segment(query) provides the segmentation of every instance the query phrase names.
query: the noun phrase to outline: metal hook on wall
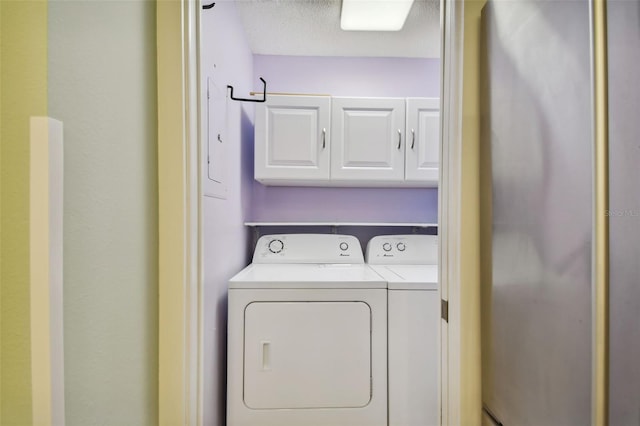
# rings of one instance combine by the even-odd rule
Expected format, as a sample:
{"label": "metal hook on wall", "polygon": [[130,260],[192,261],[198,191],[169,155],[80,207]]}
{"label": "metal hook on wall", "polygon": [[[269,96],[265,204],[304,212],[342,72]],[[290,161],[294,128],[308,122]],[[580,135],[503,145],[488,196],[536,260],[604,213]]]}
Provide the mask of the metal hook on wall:
{"label": "metal hook on wall", "polygon": [[202,5],[202,9],[208,10],[206,9],[211,9],[215,6],[215,2],[212,3],[207,5]]}
{"label": "metal hook on wall", "polygon": [[263,91],[262,95],[263,95],[262,99],[256,99],[238,98],[234,97],[233,93],[234,89],[233,86],[227,85],[227,89],[231,89],[231,93],[230,96],[232,100],[246,102],[256,102],[261,103],[266,101],[266,95],[267,91],[266,82],[262,77],[258,78],[262,81],[263,85]]}

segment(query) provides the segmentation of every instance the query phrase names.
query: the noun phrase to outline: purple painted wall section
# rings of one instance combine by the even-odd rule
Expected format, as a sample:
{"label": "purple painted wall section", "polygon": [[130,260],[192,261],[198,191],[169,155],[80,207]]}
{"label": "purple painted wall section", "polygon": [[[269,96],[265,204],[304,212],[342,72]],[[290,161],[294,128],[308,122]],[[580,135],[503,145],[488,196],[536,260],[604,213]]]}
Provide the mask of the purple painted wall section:
{"label": "purple painted wall section", "polygon": [[260,76],[268,82],[268,91],[325,94],[336,96],[348,96],[407,97],[413,96],[428,97],[440,97],[440,59],[434,59],[322,57],[307,57],[254,55],[254,74],[256,82]]}
{"label": "purple painted wall section", "polygon": [[254,211],[253,221],[288,221],[292,222],[309,221],[368,222],[437,222],[437,189],[369,188],[324,188],[292,187],[267,187],[255,181],[253,203]]}
{"label": "purple painted wall section", "polygon": [[[204,287],[203,297],[204,347],[204,375],[203,379],[204,399],[204,414],[203,425],[216,426],[225,424],[226,383],[226,329],[228,280],[249,262],[248,253],[251,249],[249,231],[243,224],[251,209],[253,178],[252,170],[253,156],[253,123],[254,109],[253,105],[228,100],[226,104],[226,119],[225,140],[227,147],[225,154],[227,194],[226,199],[203,196]],[[203,89],[206,88],[206,77],[212,78],[216,86],[222,88],[229,84],[234,86],[240,96],[246,95],[251,88],[253,77],[253,56],[247,44],[237,12],[235,2],[216,2],[215,9],[202,11],[202,50],[201,54]]]}
{"label": "purple painted wall section", "polygon": [[[258,77],[263,77],[268,82],[268,92],[314,93],[341,96],[406,97],[440,97],[440,61],[435,59],[373,58],[303,57],[254,55],[254,81],[258,81]],[[275,187],[265,186],[254,180],[251,221],[335,221],[370,222],[437,222],[437,189],[359,188],[325,188]]]}

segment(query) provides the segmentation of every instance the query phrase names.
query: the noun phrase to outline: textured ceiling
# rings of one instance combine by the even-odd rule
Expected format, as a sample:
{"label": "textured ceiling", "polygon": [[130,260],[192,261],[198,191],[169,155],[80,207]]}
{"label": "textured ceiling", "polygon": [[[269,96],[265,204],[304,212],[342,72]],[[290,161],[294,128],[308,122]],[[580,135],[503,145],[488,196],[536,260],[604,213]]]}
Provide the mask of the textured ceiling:
{"label": "textured ceiling", "polygon": [[410,13],[402,30],[396,32],[342,31],[340,26],[341,0],[236,0],[249,45],[254,54],[275,55],[400,57],[419,58],[436,58],[440,56],[439,0],[415,0]]}

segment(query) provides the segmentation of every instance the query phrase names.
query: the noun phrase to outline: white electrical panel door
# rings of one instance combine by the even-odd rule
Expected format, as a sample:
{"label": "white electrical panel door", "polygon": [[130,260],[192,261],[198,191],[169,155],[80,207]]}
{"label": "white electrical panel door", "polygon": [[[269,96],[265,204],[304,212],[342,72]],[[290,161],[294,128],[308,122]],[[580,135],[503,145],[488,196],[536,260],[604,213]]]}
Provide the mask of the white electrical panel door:
{"label": "white electrical panel door", "polygon": [[331,179],[346,181],[378,181],[391,182],[404,180],[405,120],[405,100],[401,98],[333,98],[332,109],[332,133],[333,143],[331,155]]}
{"label": "white electrical panel door", "polygon": [[405,177],[407,181],[427,182],[437,186],[439,181],[440,129],[439,98],[407,98],[407,135]]}
{"label": "white electrical panel door", "polygon": [[439,311],[439,298],[437,290],[390,290],[388,296],[388,330],[389,426],[413,426],[417,425],[432,426],[439,425],[438,384],[439,353],[438,330],[440,324]]}
{"label": "white electrical panel door", "polygon": [[244,404],[251,409],[289,409],[354,408],[367,406],[371,399],[371,310],[368,304],[363,302],[253,302],[245,308],[244,361]]}
{"label": "white electrical panel door", "polygon": [[227,137],[227,106],[226,87],[222,86],[216,85],[213,77],[207,77],[206,106],[206,131],[204,134],[206,145],[202,157],[204,162],[203,167],[206,172],[205,178],[202,182],[204,194],[212,197],[224,199],[227,197],[227,177],[228,173],[227,166],[229,159],[228,149],[229,141]]}
{"label": "white electrical panel door", "polygon": [[256,104],[255,131],[255,179],[262,182],[302,181],[307,180],[329,180],[330,140],[330,122],[331,98],[327,96],[289,96],[267,95],[267,102]]}

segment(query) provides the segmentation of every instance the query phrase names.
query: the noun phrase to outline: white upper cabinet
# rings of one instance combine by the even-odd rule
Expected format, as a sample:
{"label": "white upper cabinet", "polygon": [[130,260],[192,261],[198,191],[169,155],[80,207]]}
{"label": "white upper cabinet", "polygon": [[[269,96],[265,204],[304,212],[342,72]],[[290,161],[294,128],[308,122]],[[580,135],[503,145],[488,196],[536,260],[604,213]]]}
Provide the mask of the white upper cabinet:
{"label": "white upper cabinet", "polygon": [[330,174],[330,126],[331,98],[327,96],[288,96],[268,95],[266,103],[256,103],[255,130],[255,179],[264,183],[279,184],[303,184],[307,181],[315,182],[328,181]]}
{"label": "white upper cabinet", "polygon": [[345,98],[337,97],[332,99],[332,139],[333,143],[331,157],[331,181],[372,182],[400,182],[404,180],[405,108],[405,98]]}
{"label": "white upper cabinet", "polygon": [[407,98],[407,144],[406,148],[405,177],[406,181],[426,183],[437,187],[439,178],[439,152],[440,140],[439,135],[440,121],[439,98]]}
{"label": "white upper cabinet", "polygon": [[439,98],[359,98],[315,96],[269,95],[266,102],[256,104],[255,131],[255,179],[267,185],[389,187],[437,187],[439,176]]}

